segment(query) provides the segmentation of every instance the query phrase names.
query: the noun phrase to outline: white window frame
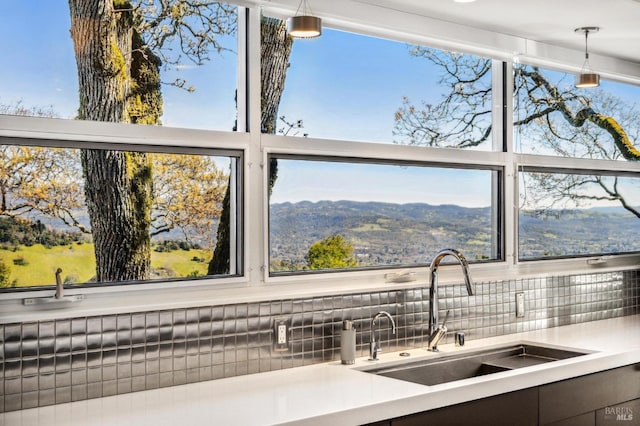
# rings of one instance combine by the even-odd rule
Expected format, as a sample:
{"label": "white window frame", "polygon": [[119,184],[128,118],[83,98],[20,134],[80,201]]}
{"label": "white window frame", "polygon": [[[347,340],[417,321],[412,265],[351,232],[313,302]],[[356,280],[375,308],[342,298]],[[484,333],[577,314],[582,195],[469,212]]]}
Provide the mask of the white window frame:
{"label": "white window frame", "polygon": [[[127,145],[148,144],[174,146],[185,140],[191,147],[239,150],[243,152],[243,233],[244,258],[242,276],[223,279],[156,283],[70,290],[68,294],[85,294],[86,300],[54,311],[22,306],[22,298],[52,296],[54,291],[0,293],[0,323],[184,307],[212,304],[242,303],[287,298],[342,294],[363,291],[378,291],[399,287],[384,281],[385,270],[344,272],[306,276],[268,277],[268,239],[267,158],[269,154],[324,155],[374,159],[378,158],[443,163],[467,163],[503,168],[504,186],[503,239],[504,261],[472,265],[472,274],[476,280],[504,279],[637,268],[640,255],[619,255],[596,267],[588,264],[589,258],[517,262],[517,233],[518,170],[521,165],[538,166],[552,164],[556,168],[602,169],[640,172],[640,164],[628,162],[610,162],[525,155],[514,153],[512,121],[502,119],[513,115],[511,103],[496,102],[498,98],[512,99],[512,59],[517,58],[539,65],[556,67],[569,71],[579,70],[583,57],[581,51],[556,47],[520,38],[490,32],[349,0],[326,0],[313,6],[315,13],[323,17],[327,27],[396,40],[471,53],[494,58],[494,144],[505,145],[506,151],[479,152],[318,139],[304,139],[260,134],[260,17],[263,9],[266,14],[285,17],[295,13],[297,1],[274,0],[242,11],[238,29],[238,81],[247,83],[238,85],[239,131],[235,133],[41,118],[0,116],[0,143],[6,143],[13,138],[100,142]],[[640,85],[640,65],[592,54],[603,76]],[[439,272],[442,284],[460,281],[459,270],[445,267]],[[427,270],[418,267],[418,279],[412,283],[402,284],[402,288],[427,286]],[[255,2],[241,1],[249,6]]]}

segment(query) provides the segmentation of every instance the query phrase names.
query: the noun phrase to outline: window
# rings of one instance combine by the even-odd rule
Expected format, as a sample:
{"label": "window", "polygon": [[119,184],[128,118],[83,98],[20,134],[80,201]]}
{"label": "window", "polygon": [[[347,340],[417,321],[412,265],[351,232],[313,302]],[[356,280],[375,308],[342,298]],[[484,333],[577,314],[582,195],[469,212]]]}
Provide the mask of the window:
{"label": "window", "polygon": [[455,247],[461,250],[470,261],[497,260],[500,245],[495,217],[500,208],[492,192],[492,181],[498,181],[498,170],[470,168],[458,169],[450,167],[406,163],[353,161],[331,159],[272,157],[271,165],[278,168],[269,203],[270,272],[274,274],[285,272],[425,265],[434,253],[445,247]]}
{"label": "window", "polygon": [[[245,110],[242,99],[236,105],[236,92],[245,88],[238,75],[243,74],[244,52],[237,29],[243,8],[223,2],[188,3],[162,2],[94,2],[53,0],[45,2],[27,1],[8,5],[0,18],[0,34],[7,42],[0,45],[0,54],[11,66],[0,69],[0,120],[21,130],[39,127],[35,139],[4,138],[0,147],[0,287],[21,289],[51,286],[58,280],[70,285],[87,286],[194,279],[205,277],[228,277],[243,274],[242,213],[242,186],[244,147],[238,148],[227,140],[237,125],[238,110]],[[99,25],[108,20],[112,25]]]}
{"label": "window", "polygon": [[0,191],[2,195],[0,217],[0,286],[4,288],[19,288],[52,285],[59,279],[66,284],[77,285],[186,279],[216,275],[226,276],[239,274],[241,257],[235,252],[236,241],[227,236],[239,234],[239,212],[235,205],[224,203],[225,197],[238,198],[241,154],[213,150],[149,147],[142,152],[101,146],[90,149],[71,147],[0,145]]}
{"label": "window", "polygon": [[[0,47],[0,55],[8,66],[0,68],[0,114],[37,116],[146,124],[160,124],[167,126],[232,131],[235,125],[236,115],[235,97],[238,70],[237,7],[224,3],[207,2],[208,6],[182,7],[180,21],[169,19],[174,11],[169,3],[133,1],[134,9],[115,10],[113,14],[137,16],[130,21],[123,19],[117,22],[137,22],[131,39],[110,45],[111,51],[101,58],[96,47],[85,41],[100,39],[83,32],[95,29],[90,25],[84,26],[76,25],[74,5],[82,2],[61,0],[39,1],[27,0],[6,5],[0,18],[0,37],[5,41]],[[105,91],[97,90],[100,73],[93,68],[96,63],[100,63],[104,73],[114,76],[105,83]],[[123,73],[118,66],[131,64],[129,72]],[[74,51],[74,37],[77,45]]]}
{"label": "window", "polygon": [[286,82],[274,126],[270,129],[273,133],[320,138],[435,147],[449,147],[486,150],[492,150],[491,113],[491,87],[492,61],[485,58],[334,30],[326,29],[321,37],[311,40],[295,40],[291,49],[289,67],[286,71]]}
{"label": "window", "polygon": [[624,177],[613,175],[557,172],[541,169],[526,169],[520,173],[519,248],[519,259],[526,260],[555,257],[569,257],[591,255],[631,253],[640,251],[640,177]]}
{"label": "window", "polygon": [[518,64],[514,67],[515,75],[514,110],[514,127],[517,151],[524,153],[591,159],[616,160],[640,159],[640,152],[632,147],[640,134],[640,123],[637,118],[639,113],[640,86],[602,80],[600,89],[578,89],[574,87],[575,75],[527,65]]}
{"label": "window", "polygon": [[614,167],[610,161],[640,160],[640,153],[634,145],[640,133],[637,104],[640,97],[640,86],[603,80],[597,89],[575,89],[575,75],[517,63],[515,67],[514,116],[515,148],[519,152],[564,158],[556,161],[551,157],[542,165],[522,167],[519,174],[520,200],[519,221],[518,256],[521,260],[631,253],[640,252],[638,241],[640,234],[640,179],[632,167]]}

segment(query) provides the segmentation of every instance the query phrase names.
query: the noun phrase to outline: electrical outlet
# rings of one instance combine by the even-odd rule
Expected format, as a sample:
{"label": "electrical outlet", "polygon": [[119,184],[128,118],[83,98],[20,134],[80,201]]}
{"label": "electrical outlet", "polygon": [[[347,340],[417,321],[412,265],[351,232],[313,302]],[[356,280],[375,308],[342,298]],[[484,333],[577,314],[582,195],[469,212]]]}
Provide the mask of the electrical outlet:
{"label": "electrical outlet", "polygon": [[523,292],[520,292],[516,293],[516,316],[517,318],[521,318],[525,317],[525,293]]}
{"label": "electrical outlet", "polygon": [[283,317],[275,318],[273,326],[274,333],[273,346],[273,350],[277,352],[284,352],[289,350],[289,318]]}
{"label": "electrical outlet", "polygon": [[287,328],[286,324],[279,324],[277,328],[277,344],[279,345],[286,344],[287,342],[287,338],[286,334],[287,332]]}

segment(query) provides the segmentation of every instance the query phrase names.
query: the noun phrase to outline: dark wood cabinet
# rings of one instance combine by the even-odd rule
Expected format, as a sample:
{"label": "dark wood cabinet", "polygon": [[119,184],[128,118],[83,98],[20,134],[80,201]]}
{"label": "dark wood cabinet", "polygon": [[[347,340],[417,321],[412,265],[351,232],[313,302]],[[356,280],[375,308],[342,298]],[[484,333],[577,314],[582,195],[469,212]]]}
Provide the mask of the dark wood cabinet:
{"label": "dark wood cabinet", "polygon": [[640,364],[636,364],[579,377],[545,385],[539,387],[539,408],[540,412],[539,419],[541,425],[554,424],[558,421],[590,413],[595,417],[595,411],[609,407],[628,401],[640,398]]}
{"label": "dark wood cabinet", "polygon": [[494,396],[388,420],[374,424],[380,426],[465,425],[519,426],[534,425],[563,426],[640,426],[640,363],[536,387]]}
{"label": "dark wood cabinet", "polygon": [[568,418],[555,422],[551,423],[545,426],[595,426],[596,424],[595,416],[595,412],[589,412],[584,414]]}
{"label": "dark wood cabinet", "polygon": [[530,425],[534,426],[538,424],[538,393],[536,387],[504,394],[433,410],[392,420],[391,426],[414,426],[433,425],[444,426],[448,425],[483,426],[489,425],[498,426],[511,426],[516,425],[523,426]]}

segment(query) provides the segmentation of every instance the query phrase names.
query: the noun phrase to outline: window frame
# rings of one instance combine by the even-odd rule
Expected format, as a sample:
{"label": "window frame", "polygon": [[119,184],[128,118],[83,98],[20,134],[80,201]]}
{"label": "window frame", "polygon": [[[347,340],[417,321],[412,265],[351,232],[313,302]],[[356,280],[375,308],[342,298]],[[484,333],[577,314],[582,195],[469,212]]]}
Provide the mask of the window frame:
{"label": "window frame", "polygon": [[[52,311],[23,306],[24,297],[49,297],[54,290],[5,293],[0,296],[0,322],[61,318],[73,315],[90,315],[220,304],[245,303],[282,298],[318,296],[393,289],[399,285],[384,281],[385,270],[343,272],[303,276],[270,277],[268,270],[268,197],[266,189],[268,156],[283,154],[428,162],[432,164],[468,164],[500,168],[503,174],[502,186],[496,196],[502,196],[501,226],[504,251],[502,261],[471,265],[474,280],[509,279],[586,272],[638,268],[640,254],[614,256],[603,265],[589,265],[595,257],[518,262],[517,257],[517,229],[518,171],[520,166],[613,171],[629,170],[640,174],[640,163],[549,157],[514,153],[512,117],[513,58],[568,71],[578,71],[584,57],[581,51],[556,47],[511,36],[506,36],[395,10],[360,4],[356,13],[351,4],[342,0],[328,0],[317,5],[316,14],[327,17],[325,25],[339,30],[482,55],[494,60],[493,87],[496,91],[493,106],[493,144],[498,150],[491,152],[476,152],[442,148],[416,147],[260,134],[260,18],[262,11],[283,19],[295,12],[294,5],[273,4],[244,8],[239,5],[238,24],[238,132],[225,132],[28,117],[0,116],[0,144],[19,138],[23,144],[31,141],[54,140],[72,143],[111,143],[119,146],[152,144],[160,146],[177,146],[180,140],[188,147],[226,149],[242,152],[242,182],[244,189],[241,196],[243,232],[238,238],[245,249],[241,276],[191,282],[158,282],[124,286],[74,289],[68,293],[88,296],[82,303]],[[604,76],[632,84],[640,84],[640,67],[620,60],[594,55]],[[458,269],[444,267],[439,270],[440,284],[459,283],[461,278]],[[422,287],[428,285],[428,274],[424,267],[412,267],[419,273],[416,282],[403,284],[401,288]]]}
{"label": "window frame", "polygon": [[[219,155],[237,158],[236,163],[231,169],[233,187],[230,195],[237,201],[231,212],[232,232],[238,235],[231,249],[234,253],[232,258],[233,269],[228,276],[203,278],[198,280],[174,279],[166,281],[154,280],[131,283],[99,283],[88,285],[77,285],[69,288],[67,294],[94,294],[185,287],[200,287],[213,285],[246,282],[247,266],[243,251],[247,244],[244,215],[247,196],[245,188],[249,135],[245,133],[196,130],[118,123],[72,121],[61,119],[13,116],[0,116],[2,127],[0,131],[0,144],[19,146],[36,146],[79,149],[88,148],[142,151],[169,153]],[[42,286],[34,288],[17,288],[0,294],[3,299],[15,299],[39,297],[51,290],[53,286]],[[65,131],[57,131],[61,127]]]}
{"label": "window frame", "polygon": [[[503,167],[496,165],[482,165],[467,163],[439,162],[431,162],[426,159],[419,161],[407,159],[403,160],[383,158],[373,158],[365,157],[361,151],[360,157],[352,157],[321,155],[311,155],[307,154],[299,155],[290,153],[276,154],[271,150],[264,164],[269,165],[273,159],[310,161],[315,162],[326,162],[359,165],[359,164],[374,165],[419,167],[427,169],[468,170],[493,172],[490,177],[491,183],[491,221],[492,244],[491,250],[492,258],[487,260],[472,262],[470,259],[470,263],[480,264],[500,262],[504,261],[503,255],[504,251],[503,231],[500,219],[503,215],[504,208],[502,204],[503,196]],[[270,271],[271,249],[270,219],[271,215],[269,199],[267,199],[265,215],[265,226],[266,254],[267,258],[265,265],[269,278],[274,278],[288,276],[307,276],[323,274],[332,274],[338,272],[360,272],[364,271],[409,269],[429,266],[430,258],[425,258],[423,262],[410,265],[386,265],[362,267],[347,269],[313,271],[309,270],[274,272]]]}

